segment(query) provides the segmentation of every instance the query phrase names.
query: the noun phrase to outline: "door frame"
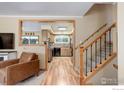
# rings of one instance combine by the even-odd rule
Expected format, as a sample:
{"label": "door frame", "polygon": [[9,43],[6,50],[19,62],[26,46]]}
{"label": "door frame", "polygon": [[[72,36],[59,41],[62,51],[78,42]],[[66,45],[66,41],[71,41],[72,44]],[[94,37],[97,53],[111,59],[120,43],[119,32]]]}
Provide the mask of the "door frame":
{"label": "door frame", "polygon": [[[27,18],[21,18],[23,19],[19,19],[19,38],[20,42],[19,40],[19,46],[25,46],[21,44],[21,40],[22,26],[22,21],[27,21],[40,22],[49,22],[47,23],[52,22],[60,22],[58,21],[63,22],[67,22],[65,21],[70,22],[74,23],[73,24],[74,29],[73,34],[73,54],[72,58],[73,66],[75,66],[75,39],[76,39],[75,35],[76,37],[75,32],[76,34],[75,28],[76,30],[75,24],[75,20],[73,19],[60,19],[62,18],[58,19],[48,19],[34,18],[31,19]],[[45,48],[45,68],[43,69],[47,70],[48,68],[48,49],[47,45],[41,44],[38,46],[44,46]],[[36,44],[36,46],[37,46],[37,45]]]}

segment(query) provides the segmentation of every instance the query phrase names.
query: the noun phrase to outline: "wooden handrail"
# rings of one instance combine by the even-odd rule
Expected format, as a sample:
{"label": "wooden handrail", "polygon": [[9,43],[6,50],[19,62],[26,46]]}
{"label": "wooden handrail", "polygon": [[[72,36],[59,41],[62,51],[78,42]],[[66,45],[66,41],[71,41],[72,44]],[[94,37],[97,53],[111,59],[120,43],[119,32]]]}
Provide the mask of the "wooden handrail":
{"label": "wooden handrail", "polygon": [[117,69],[118,69],[118,65],[117,64],[113,64],[113,67]]}
{"label": "wooden handrail", "polygon": [[107,29],[99,36],[89,44],[84,47],[84,51],[85,50],[94,43],[104,35],[106,35],[104,34],[111,30],[111,28],[115,27],[116,25],[116,23],[114,23]]}
{"label": "wooden handrail", "polygon": [[[116,26],[116,23],[114,23],[103,32],[97,37],[93,41],[91,41],[92,42],[86,45],[86,46],[80,46],[80,85],[85,84],[85,81],[87,81],[89,78],[92,77],[94,74],[100,70],[100,68],[104,67],[110,61],[117,55],[116,53],[111,52],[110,48],[109,48],[109,56],[107,56],[107,58],[106,58],[106,47],[105,47],[105,60],[101,60],[100,64],[97,64],[97,63],[95,64],[96,65],[95,68],[92,68],[92,65],[91,65],[91,72],[88,73],[91,73],[92,72],[92,74],[90,74],[89,75],[87,74],[87,65],[86,65],[86,75],[84,74],[84,71],[83,71],[84,70],[84,67],[85,65],[84,65],[84,62],[86,62],[86,64],[87,64],[87,50],[91,46],[91,49],[92,49],[92,45],[95,43],[95,44],[98,44],[96,43],[97,42],[97,40],[101,39],[101,37],[105,35],[105,38],[107,33],[107,32],[109,32],[109,36],[111,35],[111,32],[108,31],[113,31],[111,29]],[[84,61],[84,58],[83,58],[84,57],[84,51],[86,50],[86,61]],[[92,52],[91,52],[91,63],[92,63]],[[97,51],[96,50],[97,48],[95,47],[95,51],[96,52],[95,55],[97,54]],[[109,40],[111,40],[111,37],[109,37]],[[106,41],[105,41],[105,46],[106,46]],[[97,61],[95,60],[96,63]],[[101,40],[100,41],[101,42]],[[105,39],[106,40],[106,39]],[[100,45],[101,46],[101,45]],[[92,51],[92,50],[91,50]],[[96,58],[96,57],[95,57]]]}
{"label": "wooden handrail", "polygon": [[107,26],[107,23],[103,25],[93,33],[81,43],[74,49],[76,49],[80,47],[82,45],[93,36],[106,26]]}

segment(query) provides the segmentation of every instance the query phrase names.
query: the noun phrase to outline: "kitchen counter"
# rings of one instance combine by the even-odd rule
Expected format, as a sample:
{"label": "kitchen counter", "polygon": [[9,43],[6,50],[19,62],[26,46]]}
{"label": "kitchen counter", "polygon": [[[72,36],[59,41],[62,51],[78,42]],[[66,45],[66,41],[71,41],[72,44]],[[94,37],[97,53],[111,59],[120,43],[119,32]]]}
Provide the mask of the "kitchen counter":
{"label": "kitchen counter", "polygon": [[68,57],[72,56],[72,49],[68,47],[54,47],[53,50],[53,56],[63,56]]}

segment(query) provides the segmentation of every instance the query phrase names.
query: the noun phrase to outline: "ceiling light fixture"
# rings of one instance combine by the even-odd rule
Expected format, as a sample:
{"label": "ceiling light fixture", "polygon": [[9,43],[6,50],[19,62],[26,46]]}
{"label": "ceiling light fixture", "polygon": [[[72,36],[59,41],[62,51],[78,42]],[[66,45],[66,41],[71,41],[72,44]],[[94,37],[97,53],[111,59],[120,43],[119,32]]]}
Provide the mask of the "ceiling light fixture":
{"label": "ceiling light fixture", "polygon": [[67,30],[67,27],[57,27],[58,30],[63,31]]}

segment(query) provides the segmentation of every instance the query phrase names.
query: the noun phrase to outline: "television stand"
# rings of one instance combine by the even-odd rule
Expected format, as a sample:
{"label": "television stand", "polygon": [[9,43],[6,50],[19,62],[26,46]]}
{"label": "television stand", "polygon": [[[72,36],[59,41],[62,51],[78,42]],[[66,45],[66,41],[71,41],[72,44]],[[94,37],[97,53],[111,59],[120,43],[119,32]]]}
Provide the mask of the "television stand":
{"label": "television stand", "polygon": [[0,61],[11,60],[12,59],[16,59],[17,57],[17,51],[0,51]]}

